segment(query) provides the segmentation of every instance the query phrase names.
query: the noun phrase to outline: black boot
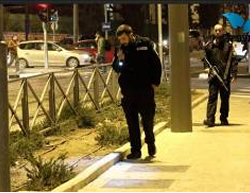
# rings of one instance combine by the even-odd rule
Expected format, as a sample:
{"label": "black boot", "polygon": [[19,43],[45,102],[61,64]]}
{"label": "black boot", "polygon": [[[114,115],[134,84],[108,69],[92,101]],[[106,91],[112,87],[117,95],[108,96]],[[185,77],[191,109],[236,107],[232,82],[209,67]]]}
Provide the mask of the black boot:
{"label": "black boot", "polygon": [[141,152],[133,152],[127,156],[127,159],[137,159],[141,158]]}
{"label": "black boot", "polygon": [[152,144],[148,144],[148,153],[150,156],[154,156],[156,153],[156,147],[154,143]]}
{"label": "black boot", "polygon": [[229,123],[227,119],[221,119],[221,125],[229,125]]}
{"label": "black boot", "polygon": [[215,121],[211,121],[206,119],[206,120],[203,121],[203,124],[208,126],[209,127],[213,127],[215,125],[214,122]]}

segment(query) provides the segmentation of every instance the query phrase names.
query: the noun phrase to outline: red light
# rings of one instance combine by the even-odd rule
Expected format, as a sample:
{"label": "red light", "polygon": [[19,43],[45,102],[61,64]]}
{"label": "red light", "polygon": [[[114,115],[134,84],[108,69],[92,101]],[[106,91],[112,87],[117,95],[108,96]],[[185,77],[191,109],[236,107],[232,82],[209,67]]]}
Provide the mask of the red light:
{"label": "red light", "polygon": [[53,7],[52,4],[36,4],[35,7],[36,10],[42,10],[51,9]]}

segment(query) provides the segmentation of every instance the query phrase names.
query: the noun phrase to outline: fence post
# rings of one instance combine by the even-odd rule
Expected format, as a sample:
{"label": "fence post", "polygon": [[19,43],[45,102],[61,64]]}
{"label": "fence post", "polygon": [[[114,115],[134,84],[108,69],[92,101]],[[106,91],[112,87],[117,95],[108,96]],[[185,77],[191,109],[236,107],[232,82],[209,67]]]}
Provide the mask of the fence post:
{"label": "fence post", "polygon": [[[0,100],[0,107],[1,111],[0,122],[0,192],[9,192],[10,190],[10,164],[9,143],[9,129],[8,102],[8,94],[7,73],[7,64],[6,57],[7,53],[6,44],[0,42],[0,83],[1,81],[0,88],[0,93],[1,91]],[[0,21],[3,21],[2,16],[3,18],[3,8],[1,4],[0,7]],[[2,34],[0,31],[0,36],[2,36]],[[0,23],[1,27],[2,23]],[[2,29],[0,26],[0,30]]]}
{"label": "fence post", "polygon": [[117,81],[117,75],[113,69],[112,74],[112,78],[111,76],[112,80],[111,82],[112,86],[111,89],[112,87],[112,95],[115,101],[116,102],[117,102],[116,99],[117,101],[116,97],[116,93],[118,92],[116,92],[118,88]]}
{"label": "fence post", "polygon": [[74,108],[76,109],[78,107],[79,103],[79,76],[78,78],[79,74],[79,73],[77,69],[75,71],[75,77],[74,92]]}
{"label": "fence post", "polygon": [[50,85],[49,94],[49,113],[51,118],[53,122],[54,125],[56,122],[56,108],[55,93],[55,86],[54,73],[51,73]]}
{"label": "fence post", "polygon": [[26,134],[29,135],[30,131],[29,130],[29,111],[28,96],[28,81],[26,77],[23,81],[24,81],[23,93],[22,100],[22,113],[23,121],[23,125],[25,129]]}
{"label": "fence post", "polygon": [[97,64],[95,71],[94,81],[93,85],[94,83],[94,99],[98,109],[99,109],[99,75],[98,77],[99,66],[98,68],[99,64]]}

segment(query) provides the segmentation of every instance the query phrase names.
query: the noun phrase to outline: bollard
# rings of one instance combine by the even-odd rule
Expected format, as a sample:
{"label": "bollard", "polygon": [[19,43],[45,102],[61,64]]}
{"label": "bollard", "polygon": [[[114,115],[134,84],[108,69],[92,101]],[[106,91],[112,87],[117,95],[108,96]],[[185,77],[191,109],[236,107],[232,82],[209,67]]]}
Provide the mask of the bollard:
{"label": "bollard", "polygon": [[0,192],[9,192],[10,190],[10,165],[9,144],[9,129],[8,102],[8,95],[7,74],[7,60],[6,62],[7,56],[7,47],[5,43],[0,42],[0,83],[1,81],[0,88],[0,93],[1,91],[0,100],[0,107],[1,111],[0,122]]}

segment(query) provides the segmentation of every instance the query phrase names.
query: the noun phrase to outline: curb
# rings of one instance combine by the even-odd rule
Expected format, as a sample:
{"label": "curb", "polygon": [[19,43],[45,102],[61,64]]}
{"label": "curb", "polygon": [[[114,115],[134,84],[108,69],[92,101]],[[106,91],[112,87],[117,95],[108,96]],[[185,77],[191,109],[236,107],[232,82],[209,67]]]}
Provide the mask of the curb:
{"label": "curb", "polygon": [[[124,158],[129,151],[130,149],[130,145],[131,144],[127,143],[121,147],[117,149],[112,153],[109,154],[89,167],[85,170],[72,179],[52,190],[51,192],[75,192],[80,189],[82,188],[95,179],[103,173],[112,166]],[[155,135],[159,134],[160,132],[164,130],[167,124],[167,122],[161,122],[154,127],[154,131]],[[143,133],[141,138],[144,138],[144,133]],[[145,143],[143,139],[142,144],[142,145]]]}
{"label": "curb", "polygon": [[203,102],[208,98],[208,94],[206,93],[205,93],[203,95],[192,102],[192,109],[196,108],[197,106]]}
{"label": "curb", "polygon": [[[61,185],[52,190],[51,192],[75,192],[82,188],[94,180],[111,167],[121,160],[127,155],[130,150],[130,145],[128,141],[126,144],[125,144],[121,147],[115,150],[114,152],[107,155],[102,158],[79,174],[75,177]],[[166,127],[167,126],[167,122],[161,122],[154,126],[154,132],[155,136],[162,132]],[[207,94],[205,94],[193,101],[192,104],[192,109],[196,107],[200,104],[205,100],[208,98]],[[145,144],[144,137],[145,139],[145,134],[143,133],[141,137],[142,143],[143,146]]]}

